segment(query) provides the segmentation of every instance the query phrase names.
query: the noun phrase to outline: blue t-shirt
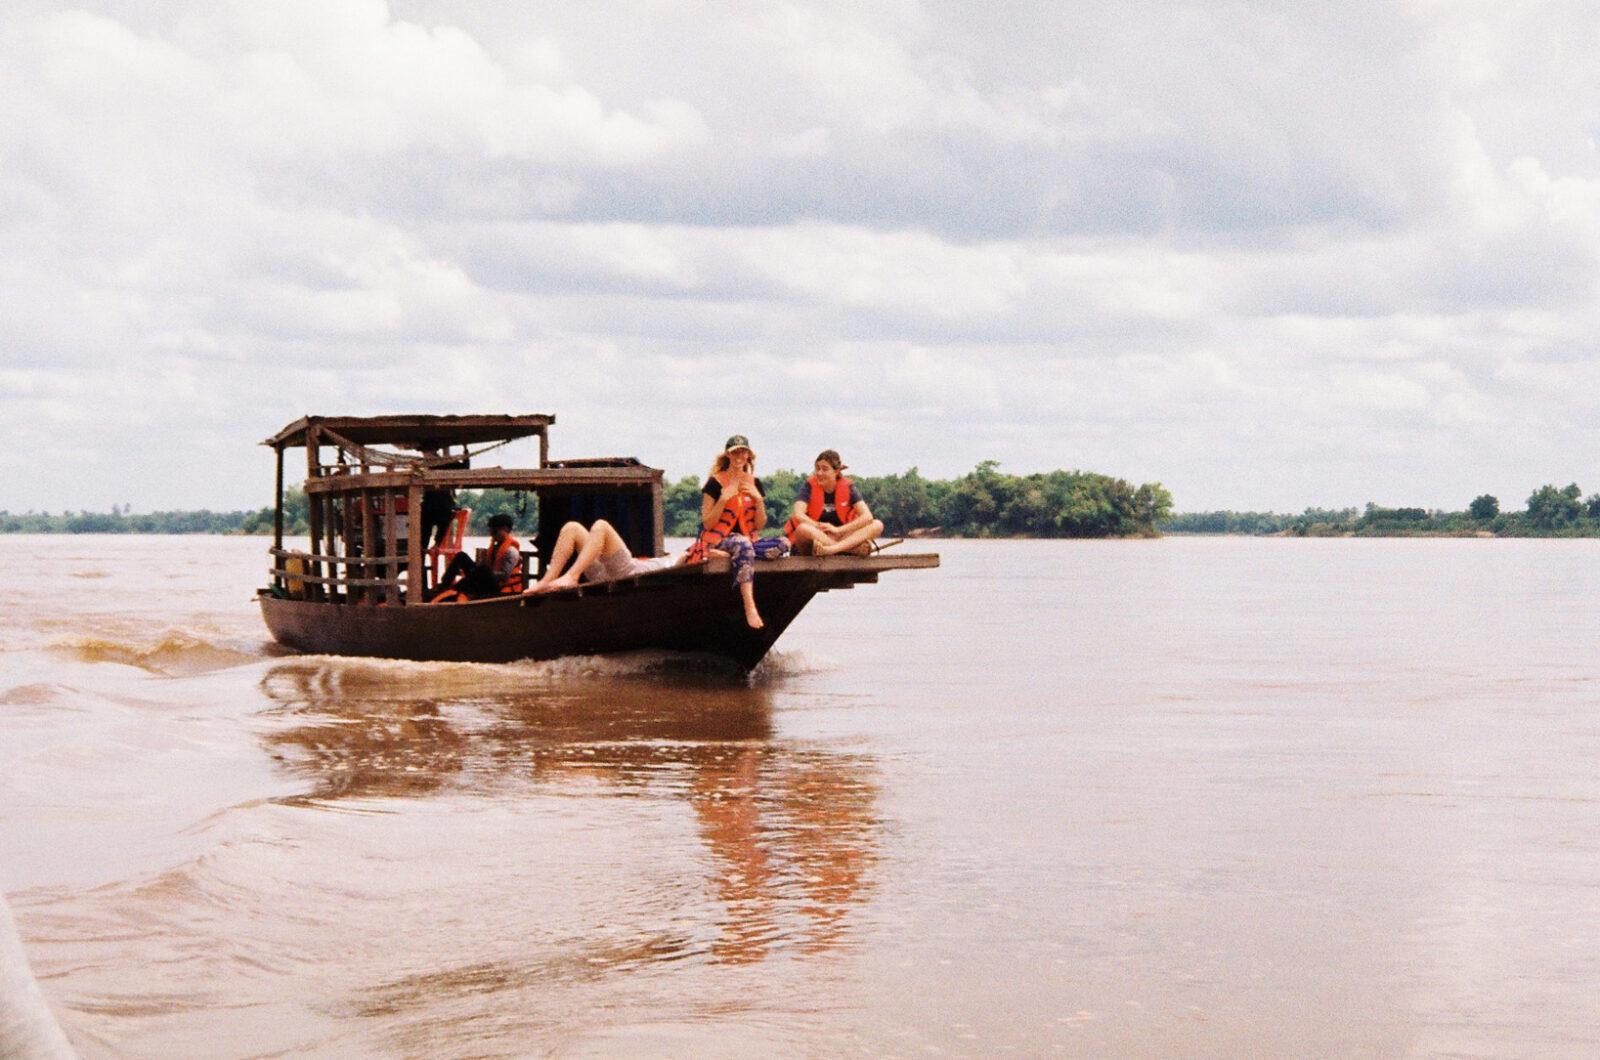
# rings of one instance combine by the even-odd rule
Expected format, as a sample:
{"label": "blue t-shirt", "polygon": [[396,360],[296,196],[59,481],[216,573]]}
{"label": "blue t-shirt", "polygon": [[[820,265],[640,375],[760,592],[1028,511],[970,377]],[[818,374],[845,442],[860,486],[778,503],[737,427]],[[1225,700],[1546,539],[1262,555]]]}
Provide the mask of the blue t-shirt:
{"label": "blue t-shirt", "polygon": [[[817,522],[838,526],[843,524],[836,510],[834,490],[827,490],[824,494],[822,512]],[[809,505],[811,497],[811,483],[808,478],[801,483],[796,499],[797,503]],[[849,493],[849,501],[851,505],[859,505],[862,501],[861,493],[855,483],[851,481]]]}

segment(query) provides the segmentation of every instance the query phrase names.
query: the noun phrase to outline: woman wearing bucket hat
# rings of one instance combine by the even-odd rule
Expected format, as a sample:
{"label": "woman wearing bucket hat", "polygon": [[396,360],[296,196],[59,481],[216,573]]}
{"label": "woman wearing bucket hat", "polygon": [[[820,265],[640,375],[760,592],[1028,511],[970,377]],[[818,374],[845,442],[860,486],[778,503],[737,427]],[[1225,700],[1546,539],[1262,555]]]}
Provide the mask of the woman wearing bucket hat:
{"label": "woman wearing bucket hat", "polygon": [[757,558],[775,558],[788,553],[789,543],[784,537],[759,539],[755,536],[767,523],[763,486],[754,473],[755,456],[745,435],[730,436],[714,463],[702,491],[702,529],[690,551],[689,561],[703,559],[709,551],[723,552],[731,558],[734,571],[734,583],[741,594],[747,623],[752,628],[761,628],[764,624],[755,604],[753,587],[754,563]]}

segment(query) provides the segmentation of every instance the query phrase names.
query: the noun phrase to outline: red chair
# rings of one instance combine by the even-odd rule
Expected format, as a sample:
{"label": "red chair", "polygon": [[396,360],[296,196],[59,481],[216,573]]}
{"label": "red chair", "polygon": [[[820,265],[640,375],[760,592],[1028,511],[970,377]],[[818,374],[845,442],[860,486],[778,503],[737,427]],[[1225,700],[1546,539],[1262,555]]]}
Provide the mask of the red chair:
{"label": "red chair", "polygon": [[463,541],[472,512],[471,508],[459,508],[452,515],[441,543],[426,550],[431,566],[432,584],[437,585],[440,577],[440,559],[442,558],[447,566],[462,549]]}

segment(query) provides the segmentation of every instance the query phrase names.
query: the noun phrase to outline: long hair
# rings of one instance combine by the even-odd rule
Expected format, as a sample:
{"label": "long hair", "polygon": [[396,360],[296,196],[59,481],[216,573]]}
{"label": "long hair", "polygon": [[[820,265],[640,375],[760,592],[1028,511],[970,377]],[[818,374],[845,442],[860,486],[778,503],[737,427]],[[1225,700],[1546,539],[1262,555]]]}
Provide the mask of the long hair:
{"label": "long hair", "polygon": [[[726,451],[715,457],[709,475],[714,475],[727,471],[732,464]],[[756,458],[752,450],[748,465],[750,472],[754,476]]]}

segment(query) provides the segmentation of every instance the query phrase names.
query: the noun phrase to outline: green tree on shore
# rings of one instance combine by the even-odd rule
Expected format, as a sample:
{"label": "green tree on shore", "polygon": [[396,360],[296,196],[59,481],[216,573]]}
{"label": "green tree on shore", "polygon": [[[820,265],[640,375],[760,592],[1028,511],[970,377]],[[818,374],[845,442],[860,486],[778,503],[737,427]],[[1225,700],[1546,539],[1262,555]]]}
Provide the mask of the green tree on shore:
{"label": "green tree on shore", "polygon": [[[1125,481],[1096,473],[1057,471],[1021,476],[1004,474],[996,461],[984,461],[964,477],[946,481],[924,479],[915,468],[903,474],[852,477],[890,536],[902,536],[917,530],[959,537],[1060,537],[1157,536],[1157,522],[1171,514],[1172,495],[1157,482],[1134,488]],[[667,485],[663,496],[665,529],[670,535],[693,536],[699,526],[701,477],[689,476]],[[794,472],[781,469],[762,476],[767,498],[769,533],[775,533],[788,518],[804,477]]]}
{"label": "green tree on shore", "polygon": [[1555,531],[1574,524],[1585,512],[1584,505],[1580,503],[1581,489],[1574,483],[1559,490],[1552,484],[1543,485],[1529,497],[1527,504],[1527,517],[1532,525],[1540,530]]}

